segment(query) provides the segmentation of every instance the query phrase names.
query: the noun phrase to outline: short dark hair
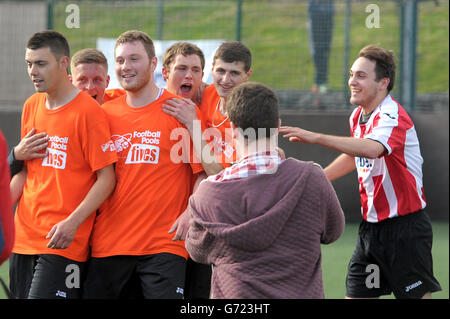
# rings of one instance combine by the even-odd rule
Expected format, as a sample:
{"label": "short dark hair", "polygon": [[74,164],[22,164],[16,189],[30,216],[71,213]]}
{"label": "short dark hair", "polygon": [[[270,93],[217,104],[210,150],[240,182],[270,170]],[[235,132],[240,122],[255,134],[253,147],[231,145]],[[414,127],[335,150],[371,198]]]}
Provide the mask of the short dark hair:
{"label": "short dark hair", "polygon": [[70,57],[70,48],[67,39],[60,33],[56,31],[50,30],[45,31],[37,32],[28,40],[26,47],[28,49],[35,50],[43,48],[48,47],[57,60],[64,56]]}
{"label": "short dark hair", "polygon": [[167,69],[169,69],[171,64],[172,64],[178,54],[181,54],[186,57],[192,55],[196,55],[200,57],[201,66],[203,71],[205,64],[205,58],[203,53],[201,49],[196,45],[192,43],[183,41],[181,42],[177,42],[170,46],[169,48],[165,50],[163,57],[163,66]]}
{"label": "short dark hair", "polygon": [[389,92],[393,89],[395,81],[396,69],[396,59],[395,55],[393,51],[382,48],[375,45],[369,45],[361,49],[359,53],[358,57],[363,57],[375,62],[376,81],[379,81],[384,78],[389,78],[390,81],[388,85],[387,90]]}
{"label": "short dark hair", "polygon": [[[226,106],[230,121],[237,127],[244,131],[250,128],[256,132],[256,138],[268,138],[273,135],[274,129],[278,128],[279,122],[279,102],[277,97],[273,90],[262,84],[254,82],[246,82],[234,88],[227,99]],[[258,136],[258,131],[259,127],[265,129],[265,136]]]}
{"label": "short dark hair", "polygon": [[226,42],[222,43],[216,51],[213,59],[214,63],[217,59],[220,59],[227,63],[239,62],[243,62],[245,71],[246,73],[250,70],[252,62],[252,56],[250,51],[245,45],[238,41],[233,41],[231,42]]}

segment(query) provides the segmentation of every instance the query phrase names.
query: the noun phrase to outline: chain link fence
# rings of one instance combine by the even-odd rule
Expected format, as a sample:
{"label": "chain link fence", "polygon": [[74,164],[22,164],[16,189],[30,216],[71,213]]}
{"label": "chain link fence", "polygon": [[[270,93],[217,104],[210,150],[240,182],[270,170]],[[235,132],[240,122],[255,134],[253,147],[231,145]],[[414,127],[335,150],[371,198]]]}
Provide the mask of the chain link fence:
{"label": "chain link fence", "polygon": [[[399,55],[401,49],[402,5],[408,1],[417,1],[417,50],[415,79],[416,108],[424,107],[420,100],[423,96],[440,101],[448,110],[448,24],[449,18],[448,1],[392,0],[375,1],[357,0],[284,0],[277,1],[251,0],[227,0],[217,1],[201,0],[189,1],[167,0],[127,1],[76,1],[72,0],[34,1],[0,1],[0,31],[2,56],[13,57],[15,62],[11,63],[4,58],[3,63],[14,80],[0,78],[1,101],[23,100],[32,93],[31,86],[27,81],[23,57],[26,40],[33,32],[48,28],[60,31],[68,38],[73,53],[82,48],[96,46],[98,38],[115,38],[125,30],[136,29],[145,31],[155,40],[194,40],[205,39],[240,40],[251,49],[253,56],[253,72],[251,80],[262,82],[277,90],[284,108],[303,109],[348,109],[347,73],[360,48],[372,42],[393,50]],[[392,94],[398,94],[399,84]]]}

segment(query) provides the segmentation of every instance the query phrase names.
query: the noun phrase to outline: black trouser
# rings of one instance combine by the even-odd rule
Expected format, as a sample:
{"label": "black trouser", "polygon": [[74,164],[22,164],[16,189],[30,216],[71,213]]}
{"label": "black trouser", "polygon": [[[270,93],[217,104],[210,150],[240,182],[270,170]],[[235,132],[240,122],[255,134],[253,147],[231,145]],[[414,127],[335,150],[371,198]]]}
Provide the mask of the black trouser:
{"label": "black trouser", "polygon": [[81,293],[85,266],[85,262],[78,262],[58,255],[48,254],[34,255],[12,254],[9,260],[10,264],[10,287],[12,298],[17,299],[57,299],[61,298],[66,299],[77,299],[81,298]]}
{"label": "black trouser", "polygon": [[385,220],[377,223],[361,222],[356,247],[349,264],[346,284],[348,297],[359,298],[373,298],[393,292],[396,298],[421,298],[425,293],[434,292],[441,290],[440,284],[433,275],[432,248],[432,227],[430,219],[425,211],[421,210],[414,213]]}
{"label": "black trouser", "polygon": [[185,295],[185,299],[209,299],[210,295],[211,279],[212,273],[212,269],[211,265],[197,263],[190,258],[188,258],[186,266],[186,272]]}
{"label": "black trouser", "polygon": [[124,255],[99,258],[92,257],[89,261],[86,281],[84,287],[83,298],[88,299],[104,299],[137,298],[142,297],[148,299],[181,299],[184,295],[184,286],[186,266],[186,259],[178,255],[167,253],[158,253],[160,254],[137,256]]}

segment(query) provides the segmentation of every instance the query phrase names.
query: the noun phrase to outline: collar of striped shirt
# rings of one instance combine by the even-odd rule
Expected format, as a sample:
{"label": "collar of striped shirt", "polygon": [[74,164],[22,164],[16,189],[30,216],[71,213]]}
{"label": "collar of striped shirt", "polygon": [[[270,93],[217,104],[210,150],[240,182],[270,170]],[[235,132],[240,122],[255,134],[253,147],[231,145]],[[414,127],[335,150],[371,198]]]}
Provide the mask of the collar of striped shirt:
{"label": "collar of striped shirt", "polygon": [[221,182],[228,181],[237,180],[245,178],[252,176],[263,174],[272,174],[276,172],[278,167],[283,161],[278,152],[276,151],[265,151],[251,154],[246,156],[230,167],[226,168],[216,175],[208,177],[208,180],[215,182]]}

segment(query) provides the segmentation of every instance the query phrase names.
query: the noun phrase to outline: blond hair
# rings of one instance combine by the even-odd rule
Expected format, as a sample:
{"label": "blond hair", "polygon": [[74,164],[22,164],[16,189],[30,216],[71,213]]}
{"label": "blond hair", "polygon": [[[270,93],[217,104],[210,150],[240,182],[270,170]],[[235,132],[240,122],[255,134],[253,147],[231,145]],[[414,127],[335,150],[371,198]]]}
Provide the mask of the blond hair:
{"label": "blond hair", "polygon": [[92,48],[87,48],[76,52],[73,56],[71,60],[71,68],[72,70],[77,66],[80,64],[87,64],[94,63],[98,64],[103,65],[106,71],[108,70],[108,65],[107,60],[104,54],[100,51],[96,49]]}

